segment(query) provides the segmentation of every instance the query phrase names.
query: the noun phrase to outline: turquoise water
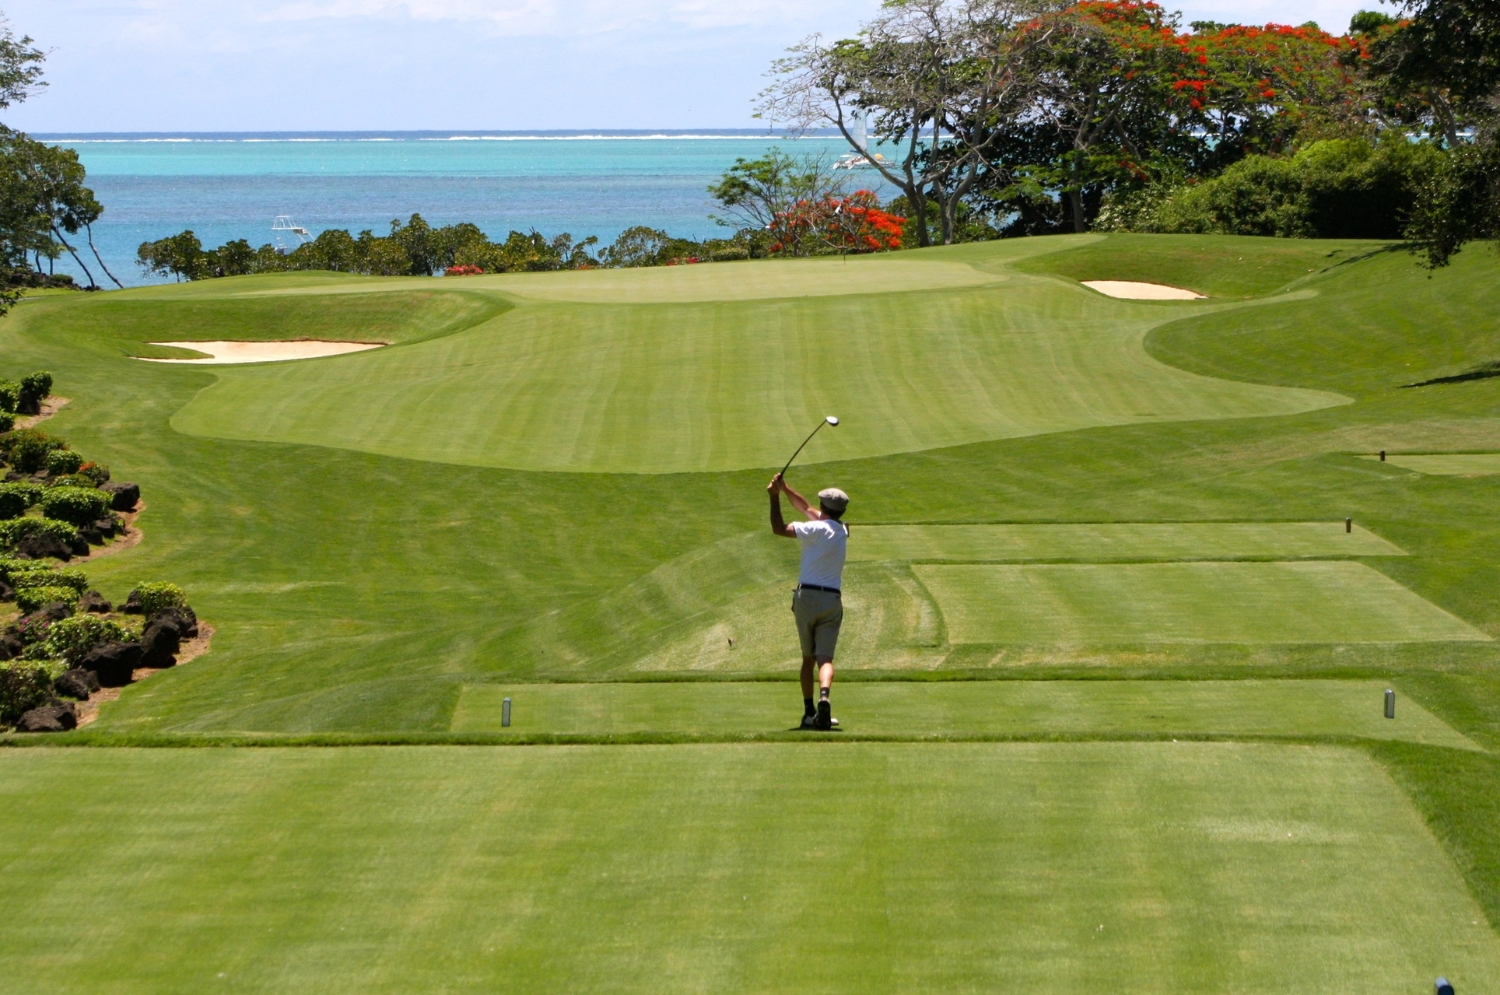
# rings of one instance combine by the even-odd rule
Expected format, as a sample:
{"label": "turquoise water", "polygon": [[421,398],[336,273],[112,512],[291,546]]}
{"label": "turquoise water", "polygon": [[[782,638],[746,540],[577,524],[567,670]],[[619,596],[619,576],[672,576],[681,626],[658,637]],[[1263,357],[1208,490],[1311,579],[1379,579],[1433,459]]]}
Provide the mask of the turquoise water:
{"label": "turquoise water", "polygon": [[[708,217],[714,209],[705,188],[739,157],[755,157],[774,145],[792,151],[848,152],[841,139],[826,137],[787,138],[758,132],[662,133],[407,133],[34,136],[77,150],[106,213],[95,227],[95,242],[112,272],[126,285],[149,282],[134,261],[137,245],[191,228],[208,247],[241,237],[256,245],[276,241],[270,229],[275,216],[287,215],[314,234],[329,228],[386,232],[391,220],[419,212],[433,225],[472,221],[494,238],[513,230],[598,236],[606,243],[632,225],[645,225],[696,238],[725,233]],[[857,185],[880,190],[873,174],[860,172]],[[81,275],[65,255],[57,269]],[[101,284],[106,282],[88,254],[83,256]]]}

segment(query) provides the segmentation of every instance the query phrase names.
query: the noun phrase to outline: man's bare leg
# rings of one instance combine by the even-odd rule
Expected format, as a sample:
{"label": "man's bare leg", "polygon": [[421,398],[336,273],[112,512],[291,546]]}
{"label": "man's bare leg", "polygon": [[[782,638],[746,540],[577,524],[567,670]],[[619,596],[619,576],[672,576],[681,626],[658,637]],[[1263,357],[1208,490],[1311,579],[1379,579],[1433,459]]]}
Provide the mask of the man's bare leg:
{"label": "man's bare leg", "polygon": [[829,699],[834,672],[833,657],[817,657],[820,696],[817,706],[817,717],[818,727],[824,729],[831,728],[834,721],[831,715],[831,706]]}

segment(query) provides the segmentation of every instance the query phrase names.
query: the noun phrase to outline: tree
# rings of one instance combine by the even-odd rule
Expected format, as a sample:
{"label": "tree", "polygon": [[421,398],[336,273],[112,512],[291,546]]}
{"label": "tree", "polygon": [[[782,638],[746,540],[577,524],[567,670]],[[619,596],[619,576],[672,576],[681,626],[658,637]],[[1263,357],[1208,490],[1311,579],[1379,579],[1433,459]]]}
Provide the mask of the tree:
{"label": "tree", "polygon": [[200,240],[192,231],[188,231],[156,241],[143,243],[138,247],[137,260],[146,272],[163,276],[174,276],[178,281],[202,279],[212,274]]}
{"label": "tree", "polygon": [[[817,35],[809,38],[773,64],[774,83],[761,94],[759,115],[790,122],[798,130],[831,126],[891,184],[898,187],[911,205],[920,245],[931,245],[926,203],[938,203],[942,242],[953,241],[956,210],[984,171],[998,167],[990,160],[1012,122],[1026,106],[1031,82],[1023,70],[1028,50],[1047,43],[1047,29],[1017,30],[1056,5],[1047,0],[898,0],[862,29],[860,37],[825,45]],[[868,118],[879,147],[894,150],[893,161],[871,149],[863,125]]]}
{"label": "tree", "polygon": [[800,201],[819,201],[844,195],[845,182],[826,153],[792,156],[773,146],[763,157],[752,160],[737,158],[734,163],[708,191],[726,213],[713,219],[722,226],[761,232],[771,228],[777,217],[789,211]]}
{"label": "tree", "polygon": [[1405,0],[1401,22],[1377,26],[1381,34],[1372,47],[1371,71],[1384,87],[1388,101],[1437,134],[1447,146],[1444,162],[1419,197],[1407,235],[1413,250],[1425,254],[1429,268],[1444,266],[1469,241],[1500,238],[1500,7],[1491,0]]}
{"label": "tree", "polygon": [[46,54],[33,46],[33,39],[26,35],[16,38],[7,20],[0,14],[0,110],[22,101],[47,85],[42,78],[44,71],[42,67]]}
{"label": "tree", "polygon": [[839,253],[857,254],[901,249],[903,232],[907,219],[881,210],[876,194],[863,189],[847,197],[825,197],[818,200],[802,200],[776,215],[768,229],[773,240],[769,248],[770,253],[798,256]]}

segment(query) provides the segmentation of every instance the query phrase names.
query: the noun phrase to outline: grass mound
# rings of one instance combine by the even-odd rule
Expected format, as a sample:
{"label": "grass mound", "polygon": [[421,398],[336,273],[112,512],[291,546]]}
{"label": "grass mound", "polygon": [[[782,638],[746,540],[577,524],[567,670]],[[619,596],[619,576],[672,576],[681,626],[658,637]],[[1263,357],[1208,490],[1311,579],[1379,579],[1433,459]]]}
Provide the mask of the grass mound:
{"label": "grass mound", "polygon": [[1193,290],[1210,297],[1245,298],[1274,293],[1317,273],[1383,248],[1383,243],[1334,240],[1300,240],[1246,237],[1118,234],[1061,252],[1038,256],[1019,263],[1018,268],[1031,272],[1053,274],[1077,281],[1093,280],[1153,283]]}

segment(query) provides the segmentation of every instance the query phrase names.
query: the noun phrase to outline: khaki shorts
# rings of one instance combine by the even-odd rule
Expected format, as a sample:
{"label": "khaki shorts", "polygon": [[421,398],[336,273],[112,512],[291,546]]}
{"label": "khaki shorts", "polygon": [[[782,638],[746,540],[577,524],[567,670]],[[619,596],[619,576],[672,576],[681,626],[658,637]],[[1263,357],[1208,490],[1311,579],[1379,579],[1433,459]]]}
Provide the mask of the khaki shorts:
{"label": "khaki shorts", "polygon": [[843,616],[842,600],[839,594],[825,591],[797,589],[793,594],[792,608],[804,657],[833,658]]}

